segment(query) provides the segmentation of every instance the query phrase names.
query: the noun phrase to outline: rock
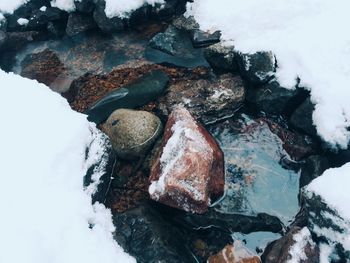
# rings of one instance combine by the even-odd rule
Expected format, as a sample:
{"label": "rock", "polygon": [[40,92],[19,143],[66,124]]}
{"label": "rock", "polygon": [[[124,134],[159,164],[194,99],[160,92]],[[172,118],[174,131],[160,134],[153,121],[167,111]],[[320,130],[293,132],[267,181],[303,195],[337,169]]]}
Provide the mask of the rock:
{"label": "rock", "polygon": [[191,68],[201,66],[207,66],[206,62],[203,56],[203,50],[194,48],[188,33],[173,26],[169,25],[165,32],[159,33],[152,38],[149,43],[150,48],[147,50],[145,55],[147,59],[156,63],[165,63],[177,65],[177,66]]}
{"label": "rock", "polygon": [[0,15],[0,31],[6,31],[7,25],[7,19],[4,17]]}
{"label": "rock", "polygon": [[37,31],[28,31],[24,32],[8,32],[7,34],[7,38],[4,44],[3,45],[3,50],[10,51],[17,51],[24,47],[26,45],[32,42],[45,39],[46,38],[45,34]]}
{"label": "rock", "polygon": [[58,8],[54,7],[47,7],[45,11],[37,10],[33,11],[33,12],[29,20],[28,27],[29,30],[44,30],[49,22],[63,23],[64,24],[68,17],[68,14]]}
{"label": "rock", "polygon": [[124,29],[124,23],[122,19],[118,17],[108,18],[105,13],[105,1],[103,0],[99,0],[96,2],[96,6],[94,11],[93,14],[94,19],[98,26],[103,32],[110,33],[121,31]]}
{"label": "rock", "polygon": [[290,121],[291,124],[296,128],[312,136],[316,136],[317,134],[316,128],[313,123],[312,115],[314,110],[314,106],[310,99],[311,98],[307,98],[294,112],[291,116]]}
{"label": "rock", "polygon": [[41,52],[27,55],[21,63],[22,70],[20,75],[27,78],[36,80],[48,86],[53,90],[59,93],[66,91],[59,88],[61,88],[59,84],[63,81],[67,73],[64,65],[53,51],[47,49]]}
{"label": "rock", "polygon": [[223,195],[225,181],[224,174],[224,163],[223,154],[221,150],[213,137],[199,124],[195,120],[185,108],[179,106],[173,110],[169,117],[165,130],[163,142],[163,148],[155,162],[152,164],[150,179],[151,183],[149,190],[152,199],[164,204],[187,211],[194,213],[203,213],[207,211],[210,201]]}
{"label": "rock", "polygon": [[285,263],[289,262],[312,263],[316,263],[320,262],[319,254],[319,250],[315,243],[312,240],[310,231],[306,227],[302,229],[298,227],[294,227],[283,237],[271,243],[266,249],[262,257],[262,261],[266,263]]}
{"label": "rock", "polygon": [[75,0],[74,3],[77,11],[83,13],[92,13],[95,7],[95,4],[93,0],[81,0],[79,1]]}
{"label": "rock", "polygon": [[151,17],[159,21],[168,21],[175,17],[176,17],[185,13],[187,0],[165,0],[165,3],[161,5],[157,4],[152,8],[152,12]]}
{"label": "rock", "polygon": [[262,84],[267,82],[273,78],[274,73],[276,70],[276,62],[274,54],[271,52],[259,52],[252,54],[238,54],[238,63],[239,69],[242,75],[247,81],[253,85]]}
{"label": "rock", "polygon": [[259,263],[261,262],[259,257],[255,255],[246,248],[239,242],[235,242],[234,245],[228,245],[219,253],[213,256],[209,257],[208,262],[209,263]]}
{"label": "rock", "polygon": [[303,166],[301,171],[300,182],[300,188],[305,187],[303,186],[307,185],[314,179],[321,175],[325,170],[329,168],[329,163],[327,158],[322,156],[316,155],[314,155],[307,158]]}
{"label": "rock", "polygon": [[192,114],[199,120],[204,123],[211,123],[228,116],[232,116],[237,109],[243,104],[245,96],[245,91],[242,80],[239,76],[235,76],[230,74],[225,74],[214,80],[198,79],[200,80],[183,80],[170,85],[165,96],[160,99],[158,106],[163,115],[168,116],[175,106],[179,104],[185,105],[190,112]]}
{"label": "rock", "polygon": [[108,135],[116,152],[119,157],[127,159],[131,159],[143,156],[145,153],[153,144],[160,135],[162,131],[162,124],[159,118],[149,112],[124,109],[118,109],[111,114],[104,125],[102,127],[103,131]]}
{"label": "rock", "polygon": [[197,262],[190,250],[186,245],[186,239],[178,229],[163,219],[161,214],[155,209],[149,205],[145,204],[137,208],[133,209],[121,214],[114,214],[114,223],[117,230],[114,234],[115,240],[124,248],[126,252],[130,254],[136,258],[137,262],[144,263],[152,262],[167,263],[179,263],[186,262],[193,263]]}
{"label": "rock", "polygon": [[71,37],[87,31],[93,29],[95,29],[97,26],[95,22],[91,16],[89,15],[82,14],[78,13],[71,13],[68,18],[67,26],[66,31],[67,35]]}
{"label": "rock", "polygon": [[234,50],[234,47],[228,47],[224,46],[220,43],[219,43],[212,45],[204,49],[204,56],[206,60],[207,60],[211,67],[215,68],[214,69],[226,72],[237,72],[238,70],[238,66],[236,57],[237,55]]}
{"label": "rock", "polygon": [[168,76],[162,71],[157,70],[152,72],[145,75],[134,83],[120,88],[111,92],[104,97],[98,101],[87,110],[88,119],[98,124],[106,120],[111,113],[115,110],[119,108],[133,108],[142,106],[147,103],[155,99],[163,93],[166,87],[169,80]]}
{"label": "rock", "polygon": [[217,43],[220,42],[221,34],[221,32],[220,31],[216,31],[212,33],[206,32],[199,30],[194,30],[191,35],[191,39],[192,43],[195,48],[203,48]]}
{"label": "rock", "polygon": [[281,115],[287,112],[291,108],[295,108],[295,105],[292,105],[292,100],[296,98],[299,93],[299,89],[287,89],[280,86],[276,80],[272,80],[258,88],[254,88],[254,87],[247,89],[247,101],[251,103],[255,107],[259,110],[263,111],[269,114],[277,115]]}
{"label": "rock", "polygon": [[178,29],[181,30],[187,31],[189,32],[195,30],[199,30],[200,26],[199,25],[196,21],[193,16],[186,17],[184,16],[179,16],[172,21],[172,25]]}
{"label": "rock", "polygon": [[6,43],[7,37],[6,33],[4,31],[0,30],[0,50],[1,50],[3,45]]}
{"label": "rock", "polygon": [[52,22],[48,22],[47,26],[47,30],[49,33],[50,37],[57,38],[59,38],[65,35],[66,33],[66,24],[62,23],[59,21],[54,21]]}
{"label": "rock", "polygon": [[128,28],[132,28],[138,25],[146,24],[149,22],[152,8],[151,6],[146,4],[133,11],[130,13],[128,18],[124,19],[125,23]]}

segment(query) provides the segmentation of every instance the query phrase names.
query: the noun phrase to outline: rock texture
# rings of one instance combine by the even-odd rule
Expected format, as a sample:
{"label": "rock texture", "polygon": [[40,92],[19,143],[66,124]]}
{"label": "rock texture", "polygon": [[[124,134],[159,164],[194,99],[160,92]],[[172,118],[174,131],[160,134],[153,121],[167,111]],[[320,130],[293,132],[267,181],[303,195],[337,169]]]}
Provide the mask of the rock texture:
{"label": "rock texture", "polygon": [[146,152],[159,136],[162,130],[162,125],[160,119],[151,113],[144,111],[139,111],[124,109],[119,109],[113,112],[102,127],[103,131],[110,137],[113,146],[118,156],[126,159],[130,159],[142,156]]}
{"label": "rock texture", "polygon": [[319,263],[319,251],[317,247],[313,242],[309,231],[307,228],[302,229],[298,227],[294,227],[293,229],[288,232],[285,236],[274,242],[269,245],[266,249],[262,257],[263,262],[268,263],[285,263],[289,262],[312,263]]}
{"label": "rock texture", "polygon": [[[261,263],[260,258],[249,251],[242,245],[227,245],[222,251],[217,254],[208,258],[208,263]],[[240,242],[234,242],[236,243],[234,244],[238,243]]]}
{"label": "rock texture", "polygon": [[307,98],[294,112],[291,116],[290,121],[293,126],[297,128],[310,135],[315,136],[317,135],[316,127],[313,123],[312,115],[314,110],[314,106],[310,99],[311,98]]}
{"label": "rock texture", "polygon": [[245,96],[245,91],[242,80],[239,76],[235,76],[231,74],[225,74],[214,80],[201,79],[197,80],[185,80],[177,82],[169,86],[167,94],[159,101],[159,108],[164,116],[168,116],[175,106],[182,103],[196,118],[204,123],[209,123],[217,121],[219,119],[230,116],[243,104]]}
{"label": "rock texture", "polygon": [[152,199],[170,206],[195,213],[203,213],[207,211],[211,197],[218,197],[223,194],[225,181],[224,176],[224,165],[223,154],[217,143],[211,136],[202,126],[198,124],[188,111],[184,107],[178,106],[171,114],[166,125],[162,151],[152,166],[150,179],[151,183],[149,190]]}
{"label": "rock texture", "polygon": [[234,50],[234,47],[230,47],[224,46],[220,43],[218,43],[204,49],[204,56],[210,65],[212,67],[216,70],[218,70],[226,72],[238,72],[237,55]]}

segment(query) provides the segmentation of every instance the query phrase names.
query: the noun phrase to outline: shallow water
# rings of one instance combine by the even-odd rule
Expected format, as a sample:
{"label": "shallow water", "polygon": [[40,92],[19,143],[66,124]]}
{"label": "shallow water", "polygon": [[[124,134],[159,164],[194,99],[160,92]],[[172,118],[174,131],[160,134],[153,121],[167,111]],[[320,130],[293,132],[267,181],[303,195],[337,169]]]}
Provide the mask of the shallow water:
{"label": "shallow water", "polygon": [[288,154],[282,149],[282,141],[274,134],[270,130],[267,124],[254,121],[245,115],[241,115],[237,121],[227,121],[210,128],[210,131],[217,140],[223,150],[225,157],[226,181],[226,195],[220,203],[214,208],[218,211],[225,213],[237,213],[249,215],[254,215],[262,212],[279,217],[284,224],[290,222],[298,211],[299,207],[297,198],[299,190],[299,173],[291,170],[284,169],[280,164],[281,158],[289,158]]}

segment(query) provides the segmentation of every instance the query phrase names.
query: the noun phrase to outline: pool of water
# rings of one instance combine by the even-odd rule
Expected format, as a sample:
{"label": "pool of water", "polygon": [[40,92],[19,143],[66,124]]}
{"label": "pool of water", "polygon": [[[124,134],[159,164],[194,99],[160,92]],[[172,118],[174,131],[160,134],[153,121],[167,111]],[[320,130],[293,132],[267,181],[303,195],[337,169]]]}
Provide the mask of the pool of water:
{"label": "pool of water", "polygon": [[270,130],[266,123],[253,120],[246,115],[242,115],[236,120],[229,120],[214,126],[210,127],[210,131],[217,140],[225,156],[226,194],[222,201],[215,206],[215,209],[224,213],[237,213],[250,215],[254,215],[262,212],[279,217],[282,222],[286,224],[292,220],[299,208],[297,196],[299,191],[299,173],[292,170],[287,170],[280,165],[281,158],[289,158],[288,154],[282,149],[282,141],[274,134]]}

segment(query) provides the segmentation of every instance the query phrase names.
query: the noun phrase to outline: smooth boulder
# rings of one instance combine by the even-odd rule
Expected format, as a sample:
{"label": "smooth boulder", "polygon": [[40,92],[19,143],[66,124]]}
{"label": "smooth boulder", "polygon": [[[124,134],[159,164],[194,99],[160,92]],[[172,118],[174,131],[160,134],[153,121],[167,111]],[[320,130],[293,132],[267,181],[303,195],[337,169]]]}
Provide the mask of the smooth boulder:
{"label": "smooth boulder", "polygon": [[141,157],[150,147],[160,135],[162,130],[162,123],[158,117],[148,112],[125,109],[119,109],[113,112],[102,127],[103,131],[109,136],[114,149],[119,157],[126,159],[131,159]]}
{"label": "smooth boulder", "polygon": [[173,110],[169,117],[165,130],[162,149],[152,166],[151,171],[149,192],[152,199],[161,203],[193,213],[203,213],[207,211],[211,198],[218,198],[223,194],[225,181],[224,174],[224,163],[223,154],[216,141],[194,118],[185,107],[179,106]]}

